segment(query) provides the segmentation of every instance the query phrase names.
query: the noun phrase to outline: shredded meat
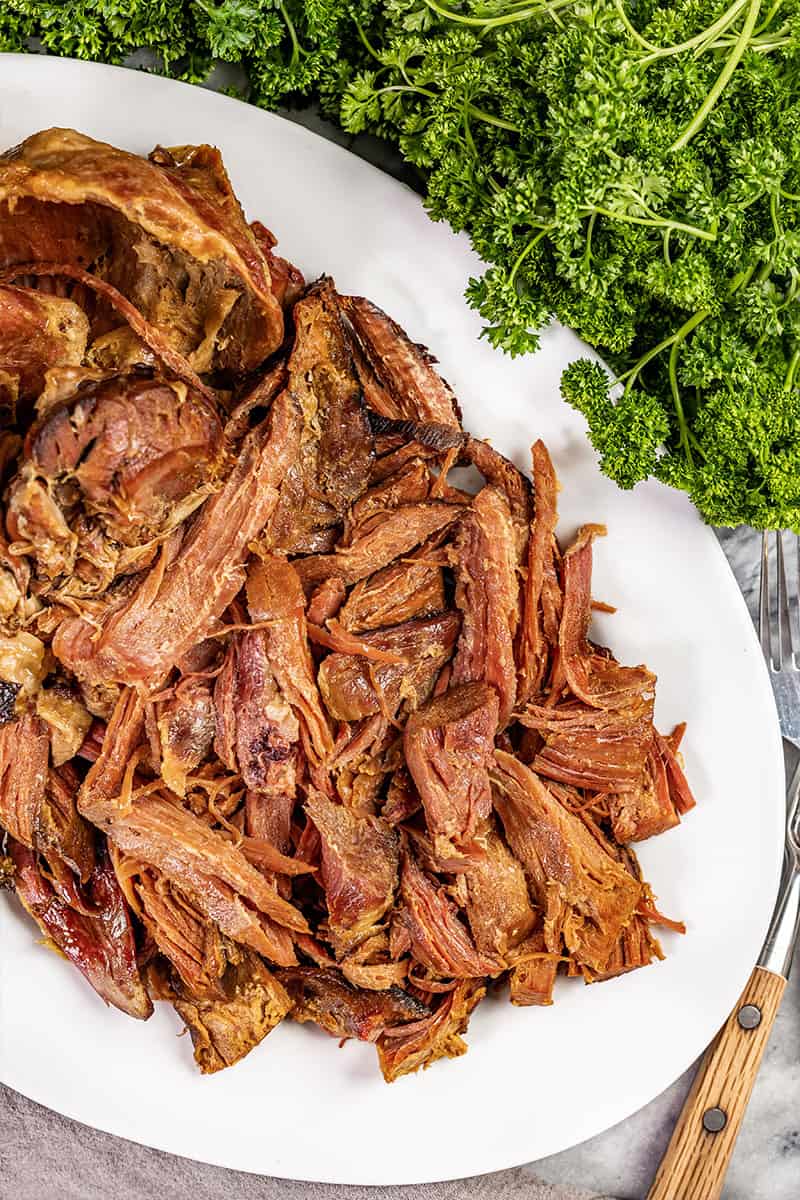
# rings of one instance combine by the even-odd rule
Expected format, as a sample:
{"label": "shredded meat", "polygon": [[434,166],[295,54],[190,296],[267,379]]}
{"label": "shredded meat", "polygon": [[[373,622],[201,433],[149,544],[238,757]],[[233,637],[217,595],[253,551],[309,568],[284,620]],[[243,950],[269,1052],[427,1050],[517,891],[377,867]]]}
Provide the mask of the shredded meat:
{"label": "shredded meat", "polygon": [[411,715],[406,725],[404,739],[405,758],[423,805],[428,829],[433,838],[435,855],[445,859],[452,855],[456,846],[468,845],[490,814],[492,806],[491,791],[487,769],[491,761],[498,722],[498,695],[484,684],[474,683],[453,687]]}
{"label": "shredded meat", "polygon": [[164,554],[123,607],[109,615],[97,637],[82,617],[63,622],[54,639],[53,651],[77,676],[93,683],[128,682],[159,677],[206,632],[242,587],[248,544],[263,527],[275,508],[281,478],[297,447],[296,413],[290,397],[285,392],[274,404],[267,420],[247,437],[241,454],[225,484],[203,507],[171,563],[165,565]]}
{"label": "shredded meat", "polygon": [[399,840],[393,829],[381,818],[360,814],[315,794],[307,803],[306,810],[320,833],[322,852],[322,879],[331,927],[353,936],[363,933],[379,922],[392,904],[398,880],[399,854]]}
{"label": "shredded meat", "polygon": [[484,681],[495,689],[499,698],[499,725],[504,728],[512,712],[516,695],[516,676],[513,647],[518,620],[518,586],[513,525],[508,505],[502,493],[492,487],[486,487],[476,497],[471,509],[461,522],[452,552],[452,558],[456,576],[456,603],[463,615],[461,634],[453,665],[452,683]]}
{"label": "shredded meat", "polygon": [[265,1038],[292,1010],[292,1001],[285,989],[257,955],[245,952],[240,960],[229,966],[221,982],[223,993],[220,998],[208,998],[194,995],[185,987],[166,993],[190,1033],[196,1061],[202,1074],[211,1074],[237,1063]]}
{"label": "shredded meat", "polygon": [[385,991],[360,989],[347,982],[335,970],[324,968],[297,968],[278,972],[278,977],[294,1001],[291,1018],[299,1022],[313,1021],[335,1037],[375,1042],[387,1028],[397,1028],[426,1018],[429,1011],[425,1005],[398,987],[393,987]]}
{"label": "shredded meat", "polygon": [[620,934],[633,917],[642,891],[629,874],[603,850],[580,819],[567,811],[532,771],[503,751],[495,751],[496,765],[491,772],[495,804],[512,850],[525,869],[534,898],[544,913],[545,945],[550,952],[560,952],[562,941],[578,962],[594,970],[604,970]]}
{"label": "shredded meat", "polygon": [[[272,292],[268,266],[233,194],[218,151],[206,146],[154,151],[151,162],[67,129],[52,129],[33,135],[0,159],[0,205],[5,208],[0,256],[3,265],[56,258],[55,247],[70,260],[103,272],[149,320],[163,328],[179,349],[196,353],[202,370],[212,366],[255,366],[279,346],[283,331],[282,311]],[[216,308],[224,293],[232,292],[223,315]],[[210,332],[211,354],[203,345]]]}
{"label": "shredded meat", "polygon": [[[656,678],[643,666],[623,665],[593,639],[591,584],[593,541],[604,529],[586,524],[566,551],[557,541],[557,478],[544,444],[532,446],[532,483],[499,449],[463,430],[458,402],[428,352],[366,298],[341,296],[328,276],[307,285],[265,224],[245,218],[217,150],[208,146],[158,147],[145,160],[70,130],[45,130],[0,157],[0,837],[11,854],[0,870],[43,932],[108,1003],[144,1018],[158,999],[172,1006],[188,1029],[201,1073],[234,1065],[285,1018],[374,1043],[386,1081],[467,1051],[462,1035],[490,980],[516,1005],[550,1006],[571,978],[594,984],[663,958],[656,929],[686,930],[661,912],[629,844],[674,828],[695,803],[679,752],[684,726],[663,737],[653,723]],[[484,480],[476,495],[466,490],[461,467]]]}
{"label": "shredded meat", "polygon": [[101,853],[77,903],[70,903],[57,892],[37,855],[13,839],[10,845],[17,895],[43,932],[80,971],[103,1000],[131,1016],[144,1020],[152,1014],[152,1006],[140,977],[130,916],[106,852]]}
{"label": "shredded meat", "polygon": [[430,695],[438,673],[452,653],[460,623],[456,614],[444,613],[435,617],[413,620],[392,628],[365,633],[361,639],[367,646],[390,652],[404,661],[391,663],[374,662],[360,655],[333,653],[325,658],[319,670],[319,687],[329,712],[337,720],[352,721],[380,712],[393,717],[401,703],[406,702],[413,709],[422,704]]}

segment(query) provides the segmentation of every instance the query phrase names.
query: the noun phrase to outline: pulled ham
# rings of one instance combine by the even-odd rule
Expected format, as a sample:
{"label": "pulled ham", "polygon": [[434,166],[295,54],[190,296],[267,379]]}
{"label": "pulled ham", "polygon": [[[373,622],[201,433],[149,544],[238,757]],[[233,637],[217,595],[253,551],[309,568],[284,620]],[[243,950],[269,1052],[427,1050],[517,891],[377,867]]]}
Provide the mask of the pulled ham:
{"label": "pulled ham", "polygon": [[[533,444],[532,484],[509,459],[462,428],[459,405],[430,354],[366,298],[342,296],[327,276],[308,287],[260,221],[246,222],[217,150],[207,146],[158,148],[146,160],[69,130],[45,130],[0,158],[0,460],[5,489],[0,548],[0,821],[19,901],[105,1002],[141,1019],[163,1000],[187,1027],[199,1071],[212,1074],[241,1060],[286,1018],[373,1044],[386,1081],[467,1051],[463,1037],[473,1008],[503,982],[515,1006],[557,1003],[562,976],[596,984],[663,958],[654,929],[684,930],[661,914],[629,844],[674,828],[695,803],[679,755],[683,726],[663,737],[654,726],[655,678],[646,667],[623,665],[591,639],[593,542],[603,527],[586,525],[565,549],[557,540],[557,476],[544,444]],[[468,465],[485,481],[474,496],[456,484],[450,472]]]}

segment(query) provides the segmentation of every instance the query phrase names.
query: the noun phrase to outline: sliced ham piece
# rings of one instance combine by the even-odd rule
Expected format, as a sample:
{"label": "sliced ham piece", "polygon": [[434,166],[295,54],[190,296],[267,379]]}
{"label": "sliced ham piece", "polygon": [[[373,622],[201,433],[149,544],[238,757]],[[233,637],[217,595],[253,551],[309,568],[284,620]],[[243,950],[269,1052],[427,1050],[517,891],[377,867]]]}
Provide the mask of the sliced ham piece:
{"label": "sliced ham piece", "polygon": [[490,815],[492,804],[488,767],[492,760],[499,708],[497,693],[485,684],[473,683],[453,687],[410,715],[404,733],[405,759],[424,808],[427,827],[433,839],[434,854],[444,860],[454,855],[458,848],[467,847]]}
{"label": "sliced ham piece", "polygon": [[152,1005],[144,987],[137,964],[135,943],[130,917],[106,851],[99,851],[96,864],[82,892],[80,908],[71,904],[55,891],[48,877],[43,872],[35,854],[19,842],[11,840],[10,851],[15,871],[15,884],[18,897],[45,934],[78,969],[105,1002],[136,1018],[145,1019],[152,1014]]}
{"label": "sliced ham piece", "polygon": [[502,730],[508,722],[516,699],[516,671],[513,646],[519,617],[519,590],[514,529],[510,509],[502,492],[491,486],[485,488],[477,495],[469,512],[460,523],[452,553],[452,562],[456,577],[456,604],[462,614],[462,628],[453,664],[452,684],[481,681],[494,688],[499,697],[499,725]]}
{"label": "sliced ham piece", "polygon": [[379,817],[359,814],[339,804],[334,804],[318,794],[308,800],[305,807],[320,834],[322,853],[322,879],[331,927],[352,937],[363,933],[378,923],[392,905],[398,881],[399,855],[399,838],[390,825]]}
{"label": "sliced ham piece", "polygon": [[598,843],[578,817],[568,812],[529,768],[499,749],[495,754],[496,764],[491,772],[495,806],[504,827],[508,843],[525,870],[535,900],[543,912],[546,950],[561,954],[562,942],[578,963],[596,971],[605,969],[622,931],[632,919],[641,896],[641,886]]}

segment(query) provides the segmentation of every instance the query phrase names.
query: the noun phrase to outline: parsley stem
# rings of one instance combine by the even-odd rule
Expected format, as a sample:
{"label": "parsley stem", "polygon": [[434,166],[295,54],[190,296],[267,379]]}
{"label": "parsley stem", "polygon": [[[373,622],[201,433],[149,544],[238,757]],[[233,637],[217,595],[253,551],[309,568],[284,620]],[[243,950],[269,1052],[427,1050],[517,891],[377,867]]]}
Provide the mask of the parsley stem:
{"label": "parsley stem", "polygon": [[664,47],[659,47],[642,36],[632,25],[625,12],[622,0],[614,0],[616,8],[629,34],[644,48],[652,52],[639,60],[646,64],[659,58],[669,56],[698,47],[703,48],[708,41],[712,41],[728,28],[746,5],[747,0],[736,0],[713,24],[682,43]]}
{"label": "parsley stem", "polygon": [[468,102],[466,107],[470,114],[475,117],[499,128],[517,134],[521,132],[518,126],[502,118],[498,117],[475,105],[470,102]]}
{"label": "parsley stem", "polygon": [[764,19],[754,32],[756,37],[761,34],[769,27],[772,20],[783,4],[783,0],[774,0]]}
{"label": "parsley stem", "polygon": [[691,433],[685,415],[677,378],[677,363],[681,346],[692,331],[708,314],[708,310],[700,310],[682,326],[675,336],[672,346],[669,359],[668,370],[671,392],[680,430],[680,441],[684,448],[690,468],[694,466],[691,445]]}
{"label": "parsley stem", "polygon": [[360,39],[368,52],[377,62],[382,63],[382,59],[369,40],[359,20],[355,16],[353,19]]}
{"label": "parsley stem", "polygon": [[800,347],[794,351],[787,370],[783,386],[785,391],[789,391],[793,388],[798,368],[800,364]]}
{"label": "parsley stem", "polygon": [[678,340],[683,341],[689,333],[710,315],[710,309],[706,308],[697,311],[691,318],[672,335],[653,347],[640,358],[634,366],[624,373],[618,376],[615,382],[620,383],[627,380],[625,392],[629,392],[642,369],[648,363],[665,349],[675,344]]}
{"label": "parsley stem", "polygon": [[723,68],[703,103],[689,124],[669,149],[673,152],[683,149],[703,125],[726,87],[747,48],[758,18],[761,6],[761,0],[750,0],[743,26],[736,43]]}
{"label": "parsley stem", "polygon": [[473,27],[479,27],[483,29],[491,29],[528,20],[536,16],[547,14],[556,19],[555,14],[559,8],[567,7],[574,0],[546,0],[501,16],[489,17],[468,16],[454,11],[438,4],[436,0],[423,0],[427,7],[438,15],[454,22]]}
{"label": "parsley stem", "polygon": [[598,206],[592,209],[586,208],[582,210],[583,214],[588,216],[592,211],[612,219],[657,228],[668,228],[672,231],[682,231],[705,240],[715,241],[717,237],[717,230],[704,230],[681,222],[637,217],[627,214],[617,212]]}
{"label": "parsley stem", "polygon": [[293,24],[284,4],[281,2],[276,6],[284,21],[292,43],[292,48],[291,65],[295,66],[299,60],[301,52],[301,47]]}
{"label": "parsley stem", "polygon": [[524,260],[535,247],[550,230],[552,226],[548,225],[531,238],[516,259],[508,276],[508,285],[513,286],[518,271]]}

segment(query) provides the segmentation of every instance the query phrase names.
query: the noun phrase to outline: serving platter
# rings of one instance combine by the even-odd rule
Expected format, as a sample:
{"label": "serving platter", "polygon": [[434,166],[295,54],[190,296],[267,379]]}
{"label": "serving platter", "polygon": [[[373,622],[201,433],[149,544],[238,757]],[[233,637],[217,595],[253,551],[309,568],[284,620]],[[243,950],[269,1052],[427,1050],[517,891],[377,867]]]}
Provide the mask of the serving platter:
{"label": "serving platter", "polygon": [[664,934],[666,961],[597,987],[560,979],[553,1008],[514,1009],[500,996],[479,1007],[469,1029],[469,1054],[386,1086],[378,1075],[373,1048],[352,1042],[343,1048],[311,1026],[283,1025],[237,1067],[206,1079],[197,1075],[174,1013],[162,1005],[144,1025],[106,1008],[71,967],[37,945],[38,931],[12,897],[0,897],[0,1079],[29,1097],[82,1122],[153,1147],[234,1168],[298,1179],[354,1184],[422,1183],[500,1169],[558,1152],[621,1120],[658,1094],[695,1059],[725,1018],[753,964],[769,918],[780,870],[783,817],[783,769],[772,693],[746,606],[716,539],[683,497],[651,482],[624,494],[600,474],[580,417],[560,401],[558,382],[563,365],[585,350],[571,332],[554,326],[536,356],[512,361],[479,340],[480,322],[463,301],[464,285],[480,266],[465,240],[427,218],[416,194],[351,154],[293,123],[220,95],[130,70],[35,56],[0,55],[0,149],[50,125],[70,126],[133,151],[205,141],[219,146],[247,215],[264,221],[279,238],[279,249],[312,278],[325,270],[344,292],[367,294],[435,352],[463,407],[465,426],[527,469],[531,441],[545,439],[562,482],[560,532],[568,537],[582,521],[603,521],[610,533],[595,551],[594,594],[619,610],[597,618],[596,633],[625,662],[646,661],[659,677],[656,717],[662,730],[686,719],[685,766],[699,803],[680,827],[636,849],[663,911],[687,922],[687,935]]}

